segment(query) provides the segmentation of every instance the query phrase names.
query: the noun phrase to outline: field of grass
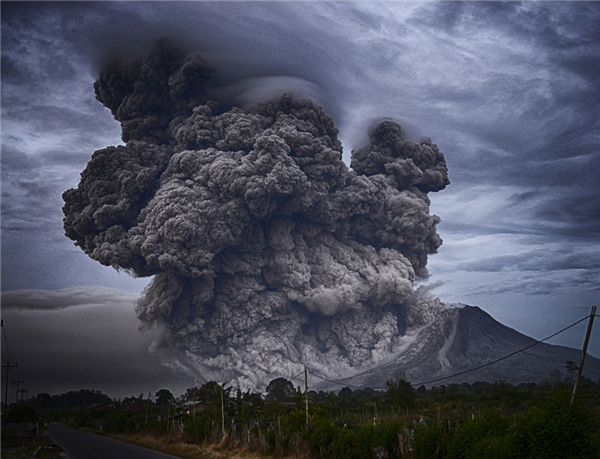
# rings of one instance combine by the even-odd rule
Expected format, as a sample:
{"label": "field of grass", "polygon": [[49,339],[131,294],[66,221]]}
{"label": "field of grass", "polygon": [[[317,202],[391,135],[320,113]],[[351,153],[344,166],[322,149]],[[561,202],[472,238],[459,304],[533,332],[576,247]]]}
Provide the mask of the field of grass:
{"label": "field of grass", "polygon": [[47,432],[43,431],[37,437],[31,438],[2,438],[1,453],[2,459],[30,459],[33,457],[43,459],[58,459],[64,457],[59,454],[64,451],[53,443]]}
{"label": "field of grass", "polygon": [[[203,402],[199,411],[187,411],[184,396],[177,402],[168,390],[159,391],[154,402],[140,396],[121,400],[112,400],[99,392],[82,390],[52,397],[53,406],[36,412],[25,404],[15,405],[8,414],[28,414],[30,418],[59,423],[155,450],[184,459],[264,459],[269,458],[356,459],[407,458],[414,459],[515,458],[600,459],[600,384],[590,380],[582,385],[575,404],[570,406],[571,390],[568,384],[527,384],[514,387],[505,382],[466,384],[414,389],[408,382],[396,382],[385,392],[363,389],[342,388],[339,393],[309,392],[309,422],[307,426],[304,395],[289,382],[283,379],[283,391],[273,391],[266,395],[239,392],[230,395],[230,389],[213,382],[188,390],[187,399]],[[25,444],[3,443],[2,458],[28,458],[45,441],[42,437]],[[52,454],[40,457],[57,458],[57,451]],[[29,402],[34,407],[38,399]]]}
{"label": "field of grass", "polygon": [[184,459],[263,459],[267,457],[243,448],[232,449],[227,445],[222,444],[207,445],[188,442],[182,435],[160,436],[145,434],[118,434],[110,436],[121,441],[152,449]]}

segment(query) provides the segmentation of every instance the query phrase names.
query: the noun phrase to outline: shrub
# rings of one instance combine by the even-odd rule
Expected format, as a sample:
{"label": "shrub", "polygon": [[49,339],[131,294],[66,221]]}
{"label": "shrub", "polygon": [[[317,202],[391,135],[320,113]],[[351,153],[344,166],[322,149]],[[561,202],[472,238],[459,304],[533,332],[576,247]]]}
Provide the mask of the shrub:
{"label": "shrub", "polygon": [[328,420],[323,418],[318,418],[312,421],[312,429],[309,436],[309,447],[312,454],[318,458],[322,458],[331,457],[334,450],[334,444],[337,434],[337,427]]}
{"label": "shrub", "polygon": [[566,400],[558,400],[543,409],[535,407],[522,416],[515,427],[514,442],[520,457],[526,458],[565,459],[590,458],[599,456],[593,447],[593,438],[594,426],[589,412],[580,405],[570,406]]}
{"label": "shrub", "polygon": [[213,417],[204,413],[199,414],[201,415],[196,415],[196,420],[191,420],[185,424],[184,428],[184,432],[194,441],[199,443],[203,442],[210,437],[212,431],[213,423]]}
{"label": "shrub", "polygon": [[440,459],[446,456],[444,435],[440,426],[436,424],[423,424],[416,428],[413,441],[415,457],[417,459]]}
{"label": "shrub", "polygon": [[6,422],[32,422],[36,420],[36,414],[34,410],[30,407],[23,404],[18,404],[11,406],[7,414]]}
{"label": "shrub", "polygon": [[105,419],[103,425],[103,430],[108,433],[122,433],[135,431],[135,420],[127,416],[122,412],[114,412],[116,413],[111,413],[105,416]]}
{"label": "shrub", "polygon": [[508,432],[510,425],[510,421],[506,418],[497,410],[493,410],[485,413],[483,417],[479,417],[467,420],[463,422],[453,436],[448,447],[449,457],[453,459],[466,459],[484,457],[473,452],[476,450],[489,449],[488,446],[494,443],[493,439],[504,437]]}

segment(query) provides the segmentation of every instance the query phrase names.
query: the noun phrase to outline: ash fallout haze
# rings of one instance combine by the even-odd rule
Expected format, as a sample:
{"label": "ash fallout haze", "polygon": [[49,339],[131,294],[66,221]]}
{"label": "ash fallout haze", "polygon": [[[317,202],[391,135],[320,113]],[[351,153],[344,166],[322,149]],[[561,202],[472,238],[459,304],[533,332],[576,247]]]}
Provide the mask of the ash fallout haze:
{"label": "ash fallout haze", "polygon": [[[296,375],[305,367],[328,378],[343,378],[395,359],[409,343],[413,333],[453,303],[477,305],[511,328],[540,339],[587,315],[600,296],[600,4],[593,2],[389,2],[50,2],[36,3],[2,2],[2,314],[13,357],[30,390],[56,392],[90,386],[121,396],[167,386],[179,392],[198,381],[213,379],[248,389],[263,389],[272,378]],[[581,347],[584,323],[554,338],[553,343]],[[600,356],[597,332],[590,343],[591,354]]]}

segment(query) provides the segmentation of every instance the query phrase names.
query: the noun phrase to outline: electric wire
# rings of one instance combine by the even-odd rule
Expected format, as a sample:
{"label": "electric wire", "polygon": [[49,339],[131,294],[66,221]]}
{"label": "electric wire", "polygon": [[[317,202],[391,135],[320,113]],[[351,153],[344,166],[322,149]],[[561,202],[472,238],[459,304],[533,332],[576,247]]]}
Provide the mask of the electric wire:
{"label": "electric wire", "polygon": [[328,382],[339,385],[345,387],[352,387],[358,389],[365,389],[369,388],[374,389],[384,389],[381,387],[366,387],[354,385],[347,383],[342,383],[338,381],[332,380],[329,379],[317,374],[310,371],[309,370],[309,374],[310,374]]}
{"label": "electric wire", "polygon": [[302,370],[302,371],[297,374],[298,375],[293,376],[290,378],[288,379],[292,380],[296,379],[304,373],[304,370]]}
{"label": "electric wire", "polygon": [[419,386],[452,378],[458,376],[490,366],[502,361],[542,343],[588,319],[590,315],[588,315],[571,324],[556,332],[541,340],[537,340],[533,343],[527,346],[502,357],[482,365],[463,371],[455,373],[451,375],[422,382],[415,383],[416,386]]}
{"label": "electric wire", "polygon": [[[6,368],[7,372],[6,377],[8,380],[10,372],[13,368],[16,369],[17,375],[17,381],[11,381],[16,388],[17,397],[20,390],[25,391],[22,393],[26,393],[29,391],[25,386],[23,389],[19,389],[21,384],[25,385],[22,379],[20,374],[20,370],[17,363],[11,354],[6,332],[6,328],[3,319],[0,322],[0,328],[2,329],[2,333],[4,337],[4,341],[5,345],[9,358],[15,365],[11,368],[10,364]],[[7,359],[7,365],[9,362]]]}
{"label": "electric wire", "polygon": [[[2,355],[2,346],[0,346],[0,361],[8,363],[10,362],[9,360],[4,358]],[[1,318],[0,321],[0,326],[2,329],[3,332],[4,330],[4,322]],[[4,339],[6,339],[6,335],[4,335]]]}
{"label": "electric wire", "polygon": [[7,337],[6,334],[6,329],[3,321],[3,319],[1,323],[2,333],[3,331],[4,340],[8,355],[10,359],[13,363],[17,363],[16,362],[12,356],[8,343]]}
{"label": "electric wire", "polygon": [[[421,382],[415,383],[414,386],[420,386],[449,379],[469,373],[495,364],[527,350],[548,340],[590,318],[591,314],[588,315],[550,335],[527,346],[502,357],[478,366],[459,372],[450,375]],[[326,378],[311,371],[310,374],[328,382],[345,387],[351,387],[359,389],[365,389],[369,388],[374,389],[385,389],[388,387],[367,387],[354,385]]]}
{"label": "electric wire", "polygon": [[[592,316],[590,313],[588,315],[550,335],[527,346],[502,357],[478,366],[446,376],[416,383],[413,386],[420,386],[449,379],[482,369],[495,364],[527,350],[552,338],[579,324]],[[389,387],[360,386],[337,380],[329,379],[310,370],[307,371],[310,375],[325,381],[339,386],[360,389],[386,389]],[[8,355],[11,361],[16,364],[16,362],[12,356],[8,342],[6,330],[2,320],[2,328],[4,340]],[[304,369],[302,371],[288,379],[294,380],[300,377],[304,373]],[[18,379],[21,380],[18,365],[17,367]],[[597,313],[594,317],[600,316]]]}

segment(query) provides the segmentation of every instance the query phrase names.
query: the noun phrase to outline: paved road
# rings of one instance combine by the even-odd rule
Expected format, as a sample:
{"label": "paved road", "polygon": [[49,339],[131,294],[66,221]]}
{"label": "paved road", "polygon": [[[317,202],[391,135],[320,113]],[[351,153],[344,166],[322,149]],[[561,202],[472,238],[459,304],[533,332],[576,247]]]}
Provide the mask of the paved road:
{"label": "paved road", "polygon": [[53,441],[64,449],[69,459],[176,459],[175,457],[152,450],[125,443],[106,437],[65,427],[59,424],[52,423],[48,427],[48,432]]}

